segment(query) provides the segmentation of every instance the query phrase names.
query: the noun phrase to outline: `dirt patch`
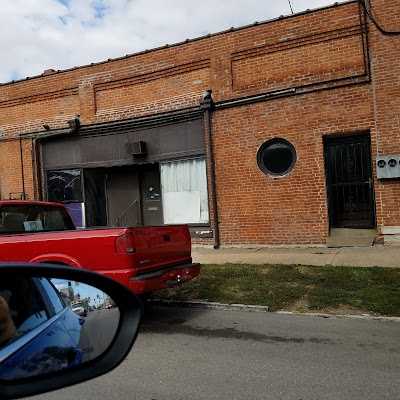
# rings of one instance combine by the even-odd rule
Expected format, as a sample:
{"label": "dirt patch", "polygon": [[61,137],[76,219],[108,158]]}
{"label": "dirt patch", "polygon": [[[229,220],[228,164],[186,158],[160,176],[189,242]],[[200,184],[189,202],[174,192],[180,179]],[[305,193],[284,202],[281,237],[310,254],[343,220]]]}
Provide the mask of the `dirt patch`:
{"label": "dirt patch", "polygon": [[370,315],[376,316],[379,314],[374,314],[369,312],[358,309],[349,305],[341,305],[337,308],[333,308],[329,307],[320,309],[315,309],[311,308],[307,299],[303,298],[288,306],[283,309],[286,311],[301,313],[319,313],[341,315]]}
{"label": "dirt patch", "polygon": [[305,298],[303,298],[296,301],[292,304],[285,307],[284,307],[286,311],[297,312],[303,313],[311,311],[310,310],[309,303],[307,299]]}

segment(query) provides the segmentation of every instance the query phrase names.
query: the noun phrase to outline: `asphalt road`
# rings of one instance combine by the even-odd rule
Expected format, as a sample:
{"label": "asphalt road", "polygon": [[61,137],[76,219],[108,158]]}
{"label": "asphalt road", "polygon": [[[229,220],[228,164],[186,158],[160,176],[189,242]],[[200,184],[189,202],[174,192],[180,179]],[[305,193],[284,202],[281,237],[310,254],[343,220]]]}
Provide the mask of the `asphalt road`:
{"label": "asphalt road", "polygon": [[181,399],[289,399],[293,400],[324,399],[400,399],[400,322],[389,320],[381,320],[346,318],[329,318],[256,312],[163,308],[155,308],[146,315],[141,332],[133,349],[124,363],[111,373],[88,382],[53,393],[33,397],[38,400],[103,399],[142,399],[146,400]]}
{"label": "asphalt road", "polygon": [[107,309],[97,310],[89,313],[85,320],[85,322],[81,329],[81,334],[79,343],[79,347],[84,351],[84,356],[83,361],[87,361],[96,357],[104,352],[110,344],[114,337],[118,327],[119,319],[119,310],[115,308],[113,309]]}

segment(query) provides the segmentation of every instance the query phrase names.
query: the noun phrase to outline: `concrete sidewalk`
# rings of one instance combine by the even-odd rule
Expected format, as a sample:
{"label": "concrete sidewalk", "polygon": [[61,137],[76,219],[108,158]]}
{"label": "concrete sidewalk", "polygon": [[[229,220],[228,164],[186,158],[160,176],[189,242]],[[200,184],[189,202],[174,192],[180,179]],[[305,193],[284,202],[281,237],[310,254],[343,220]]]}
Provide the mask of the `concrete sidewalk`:
{"label": "concrete sidewalk", "polygon": [[369,247],[354,247],[332,248],[317,247],[307,248],[223,248],[216,250],[212,248],[198,247],[194,246],[192,250],[193,261],[205,264],[239,263],[248,264],[291,264],[314,265],[356,266],[365,267],[379,266],[384,267],[400,267],[400,246],[390,246],[377,245]]}

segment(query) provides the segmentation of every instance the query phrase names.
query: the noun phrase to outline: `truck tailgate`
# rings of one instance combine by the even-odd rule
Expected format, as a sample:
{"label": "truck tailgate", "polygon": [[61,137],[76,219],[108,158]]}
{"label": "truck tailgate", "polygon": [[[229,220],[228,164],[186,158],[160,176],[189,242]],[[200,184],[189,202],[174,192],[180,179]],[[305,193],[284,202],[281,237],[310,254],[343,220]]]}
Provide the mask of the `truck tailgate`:
{"label": "truck tailgate", "polygon": [[145,227],[133,228],[133,232],[135,241],[136,252],[135,263],[134,267],[137,269],[137,275],[145,274],[149,272],[159,270],[164,268],[191,262],[191,240],[188,225],[173,225],[171,226]]}

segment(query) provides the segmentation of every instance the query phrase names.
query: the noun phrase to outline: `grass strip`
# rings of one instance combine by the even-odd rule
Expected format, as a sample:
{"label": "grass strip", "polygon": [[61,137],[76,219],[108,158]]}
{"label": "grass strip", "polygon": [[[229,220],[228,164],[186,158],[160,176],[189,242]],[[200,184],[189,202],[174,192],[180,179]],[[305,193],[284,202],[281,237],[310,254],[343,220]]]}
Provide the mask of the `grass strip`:
{"label": "grass strip", "polygon": [[203,300],[228,304],[247,304],[269,306],[272,311],[285,310],[289,311],[308,312],[348,313],[359,314],[366,313],[374,315],[400,316],[400,268],[368,267],[309,266],[299,265],[255,265],[233,264],[226,263],[221,265],[208,264],[202,266],[201,274],[195,279],[181,286],[157,292],[156,297],[159,299],[185,301]]}

